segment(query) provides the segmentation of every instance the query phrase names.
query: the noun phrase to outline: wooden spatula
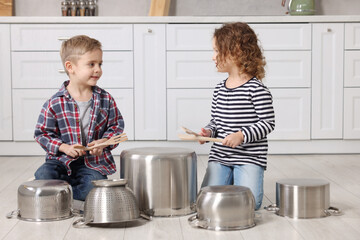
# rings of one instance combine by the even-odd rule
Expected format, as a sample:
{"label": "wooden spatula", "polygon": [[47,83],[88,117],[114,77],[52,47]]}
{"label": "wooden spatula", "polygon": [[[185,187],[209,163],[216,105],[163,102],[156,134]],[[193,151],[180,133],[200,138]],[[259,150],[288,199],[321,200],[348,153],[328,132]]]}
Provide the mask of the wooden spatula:
{"label": "wooden spatula", "polygon": [[181,140],[194,141],[205,141],[218,142],[222,142],[222,139],[206,137],[201,136],[197,136],[185,134],[178,134],[178,136]]}

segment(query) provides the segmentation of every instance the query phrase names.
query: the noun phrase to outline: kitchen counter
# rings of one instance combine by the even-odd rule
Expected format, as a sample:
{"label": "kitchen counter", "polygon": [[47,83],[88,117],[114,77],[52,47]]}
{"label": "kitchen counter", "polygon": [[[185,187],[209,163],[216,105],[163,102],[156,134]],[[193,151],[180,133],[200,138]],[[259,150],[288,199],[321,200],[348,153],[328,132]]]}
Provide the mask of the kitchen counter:
{"label": "kitchen counter", "polygon": [[286,16],[213,16],[177,16],[155,17],[142,16],[126,17],[111,16],[107,17],[50,17],[46,16],[42,17],[0,17],[0,23],[73,23],[116,23],[212,23],[235,22],[239,21],[251,23],[321,23],[344,22],[360,22],[360,15],[323,15],[301,16],[290,16],[286,15]]}

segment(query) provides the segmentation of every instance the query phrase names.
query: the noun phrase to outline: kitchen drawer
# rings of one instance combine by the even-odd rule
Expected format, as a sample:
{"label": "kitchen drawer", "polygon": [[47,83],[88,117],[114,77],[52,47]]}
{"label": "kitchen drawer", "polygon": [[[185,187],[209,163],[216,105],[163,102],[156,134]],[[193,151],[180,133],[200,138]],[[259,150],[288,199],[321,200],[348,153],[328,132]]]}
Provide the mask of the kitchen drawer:
{"label": "kitchen drawer", "polygon": [[360,51],[345,51],[344,68],[344,86],[347,87],[360,87]]}
{"label": "kitchen drawer", "polygon": [[[69,79],[65,72],[58,52],[12,52],[12,70],[13,88],[53,88],[58,89],[61,85],[63,81]],[[104,52],[103,57],[104,64],[103,65],[103,74],[98,83],[98,85],[104,88],[133,88],[133,52],[125,51],[123,52]]]}
{"label": "kitchen drawer", "polygon": [[360,23],[346,23],[345,26],[345,49],[359,49],[360,51]]}
{"label": "kitchen drawer", "polygon": [[43,50],[54,51],[59,51],[62,41],[76,35],[87,35],[98,40],[102,43],[103,50],[133,50],[132,25],[130,24],[56,24],[11,24],[12,46],[12,51],[39,51]]}
{"label": "kitchen drawer", "polygon": [[311,87],[311,51],[265,51],[264,53],[266,61],[266,68],[265,66],[266,73],[264,81],[265,85],[269,87],[281,88],[294,87]]}
{"label": "kitchen drawer", "polygon": [[37,121],[43,105],[50,97],[56,93],[56,89],[15,89],[12,91],[13,97],[13,126],[17,126],[13,130],[14,141],[34,141],[34,132]]}
{"label": "kitchen drawer", "polygon": [[[311,49],[311,24],[250,24],[259,37],[263,49],[268,50],[307,50]],[[215,28],[221,27],[221,25],[215,24],[169,24],[167,27],[167,50],[212,50],[212,39]]]}
{"label": "kitchen drawer", "polygon": [[167,88],[214,88],[219,81],[227,78],[227,74],[223,73],[218,73],[215,64],[212,60],[212,51],[195,51],[171,52],[167,51]]}
{"label": "kitchen drawer", "polygon": [[167,140],[179,140],[177,133],[185,133],[179,128],[183,126],[187,127],[197,132],[201,128],[206,126],[210,122],[211,118],[211,104],[213,92],[213,89],[167,89]]}

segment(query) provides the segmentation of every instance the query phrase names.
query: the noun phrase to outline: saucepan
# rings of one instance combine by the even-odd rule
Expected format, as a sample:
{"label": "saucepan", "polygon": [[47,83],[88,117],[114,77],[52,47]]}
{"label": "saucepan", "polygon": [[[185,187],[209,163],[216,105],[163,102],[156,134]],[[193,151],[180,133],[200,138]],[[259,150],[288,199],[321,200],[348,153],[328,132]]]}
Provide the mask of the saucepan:
{"label": "saucepan", "polygon": [[297,219],[318,218],[334,215],[341,215],[342,213],[340,209],[330,206],[330,183],[321,179],[308,179],[300,178],[298,179],[294,178],[292,179],[285,179],[279,180],[276,184],[276,203],[265,208],[270,211],[275,211],[276,214],[280,216],[284,216]]}
{"label": "saucepan", "polygon": [[18,187],[18,209],[11,212],[5,217],[12,218],[16,217],[21,220],[38,222],[47,221],[63,220],[74,216],[74,211],[72,208],[73,201],[72,188],[66,181],[60,180],[36,180],[32,181],[29,181],[22,184]]}
{"label": "saucepan", "polygon": [[255,204],[254,198],[249,188],[241,186],[228,185],[224,186],[209,186],[202,188],[197,198],[196,205],[197,214],[188,219],[189,223],[192,227],[197,227],[212,230],[239,230],[253,227],[255,224],[254,220],[255,214],[254,212]]}

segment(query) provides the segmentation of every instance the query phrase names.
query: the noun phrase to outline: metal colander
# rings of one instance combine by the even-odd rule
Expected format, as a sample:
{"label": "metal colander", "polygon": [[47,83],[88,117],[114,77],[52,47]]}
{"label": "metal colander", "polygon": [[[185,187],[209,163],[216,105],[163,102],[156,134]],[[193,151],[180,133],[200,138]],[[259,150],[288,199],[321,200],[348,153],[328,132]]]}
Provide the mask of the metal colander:
{"label": "metal colander", "polygon": [[101,180],[93,181],[94,188],[89,193],[86,198],[84,208],[84,218],[74,222],[74,226],[85,224],[119,223],[135,220],[139,218],[140,214],[136,198],[131,190],[126,186],[127,180],[123,179],[116,179],[112,180]]}

